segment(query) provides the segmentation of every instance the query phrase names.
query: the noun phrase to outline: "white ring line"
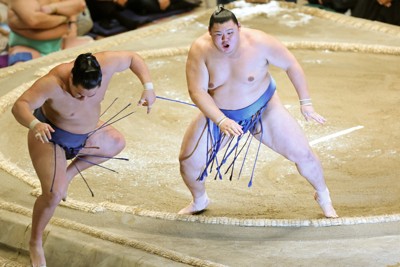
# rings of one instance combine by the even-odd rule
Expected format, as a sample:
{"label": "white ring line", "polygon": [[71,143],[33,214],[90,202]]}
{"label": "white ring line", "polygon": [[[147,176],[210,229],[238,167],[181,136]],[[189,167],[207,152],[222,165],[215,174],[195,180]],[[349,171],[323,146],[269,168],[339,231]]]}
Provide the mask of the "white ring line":
{"label": "white ring line", "polygon": [[319,138],[309,142],[309,143],[311,146],[328,140],[343,135],[347,134],[360,129],[364,128],[364,126],[357,126],[344,130]]}

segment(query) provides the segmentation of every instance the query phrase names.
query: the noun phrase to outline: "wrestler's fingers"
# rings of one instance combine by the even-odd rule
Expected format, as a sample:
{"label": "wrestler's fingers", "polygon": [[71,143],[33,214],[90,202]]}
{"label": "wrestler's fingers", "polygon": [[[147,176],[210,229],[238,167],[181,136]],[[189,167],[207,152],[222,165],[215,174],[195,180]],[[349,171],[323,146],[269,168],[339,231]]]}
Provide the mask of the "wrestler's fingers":
{"label": "wrestler's fingers", "polygon": [[317,122],[321,124],[325,123],[326,121],[326,119],[317,113],[315,112],[308,114],[306,118],[308,120],[310,118],[311,118]]}
{"label": "wrestler's fingers", "polygon": [[35,135],[35,139],[36,139],[41,142],[44,143],[45,143],[45,141],[41,133],[39,132],[38,131]]}
{"label": "wrestler's fingers", "polygon": [[314,119],[321,124],[324,124],[326,121],[326,119],[321,116],[318,117]]}
{"label": "wrestler's fingers", "polygon": [[240,126],[238,130],[239,134],[240,135],[244,133],[242,127]]}
{"label": "wrestler's fingers", "polygon": [[236,129],[232,129],[232,131],[233,135],[237,136],[241,135],[240,131],[239,131]]}
{"label": "wrestler's fingers", "polygon": [[306,121],[308,122],[310,118],[310,115],[308,113],[304,113],[303,115]]}
{"label": "wrestler's fingers", "polygon": [[147,108],[147,114],[149,114],[152,108],[152,105],[148,105]]}
{"label": "wrestler's fingers", "polygon": [[45,142],[43,143],[49,143],[49,138],[45,135],[43,135],[41,136],[43,141]]}
{"label": "wrestler's fingers", "polygon": [[236,136],[242,135],[241,134],[241,132],[236,128],[232,127],[228,129],[230,134]]}
{"label": "wrestler's fingers", "polygon": [[140,99],[138,102],[138,106],[142,105],[147,101],[144,99]]}
{"label": "wrestler's fingers", "polygon": [[47,140],[47,143],[50,139],[51,141],[51,135],[50,130],[48,130],[46,131],[45,132],[44,136]]}

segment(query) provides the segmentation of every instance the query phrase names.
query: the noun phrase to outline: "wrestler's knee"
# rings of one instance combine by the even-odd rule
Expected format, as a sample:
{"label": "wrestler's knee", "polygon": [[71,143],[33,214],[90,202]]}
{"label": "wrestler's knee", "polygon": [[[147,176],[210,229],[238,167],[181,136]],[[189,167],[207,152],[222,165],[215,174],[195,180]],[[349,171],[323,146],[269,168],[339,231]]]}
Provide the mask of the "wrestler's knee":
{"label": "wrestler's knee", "polygon": [[62,199],[65,195],[65,192],[63,195],[63,192],[54,190],[51,192],[43,192],[41,196],[42,198],[45,202],[48,207],[53,207],[58,206]]}
{"label": "wrestler's knee", "polygon": [[311,149],[312,148],[306,148],[298,150],[289,157],[289,159],[297,164],[306,163],[312,163],[319,164],[319,160],[317,156]]}
{"label": "wrestler's knee", "polygon": [[179,155],[179,160],[180,168],[182,169],[191,168],[195,167],[193,165],[193,160],[191,156],[186,153],[182,151],[181,151]]}
{"label": "wrestler's knee", "polygon": [[180,170],[181,175],[185,177],[187,176],[191,176],[190,177],[196,174],[198,175],[200,173],[202,166],[206,163],[202,164],[203,161],[199,160],[197,160],[193,157],[181,156],[179,156]]}
{"label": "wrestler's knee", "polygon": [[110,144],[113,149],[114,149],[115,153],[119,153],[120,152],[124,149],[126,145],[126,141],[123,135],[121,134],[116,134],[118,135],[114,135],[112,139],[112,144]]}
{"label": "wrestler's knee", "polygon": [[190,168],[190,165],[185,160],[181,160],[181,158],[179,158],[179,162],[180,172],[184,177],[185,175],[189,170]]}

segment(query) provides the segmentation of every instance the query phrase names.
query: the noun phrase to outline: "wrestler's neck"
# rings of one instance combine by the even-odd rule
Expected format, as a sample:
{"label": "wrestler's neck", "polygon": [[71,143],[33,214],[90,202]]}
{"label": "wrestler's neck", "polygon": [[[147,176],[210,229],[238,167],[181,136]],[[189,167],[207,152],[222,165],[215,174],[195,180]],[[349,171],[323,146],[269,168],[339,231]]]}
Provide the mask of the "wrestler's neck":
{"label": "wrestler's neck", "polygon": [[70,76],[66,79],[61,79],[60,82],[60,86],[64,92],[68,93],[69,95],[73,96],[73,91],[72,93],[71,87],[73,86],[72,81],[72,76]]}

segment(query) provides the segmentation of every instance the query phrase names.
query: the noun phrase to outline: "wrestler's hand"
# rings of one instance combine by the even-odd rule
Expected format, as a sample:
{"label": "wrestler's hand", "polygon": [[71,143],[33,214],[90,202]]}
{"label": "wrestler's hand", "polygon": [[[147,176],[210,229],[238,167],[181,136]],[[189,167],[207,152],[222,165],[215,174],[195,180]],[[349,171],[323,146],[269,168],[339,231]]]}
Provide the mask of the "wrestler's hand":
{"label": "wrestler's hand", "polygon": [[36,124],[32,130],[34,134],[35,138],[43,143],[48,143],[51,138],[51,133],[53,133],[55,131],[49,124],[40,122]]}
{"label": "wrestler's hand", "polygon": [[156,95],[154,91],[155,90],[144,90],[138,103],[138,106],[147,106],[147,114],[150,113],[152,106],[156,99]]}
{"label": "wrestler's hand", "polygon": [[238,136],[243,134],[243,131],[242,126],[241,126],[233,120],[227,118],[219,125],[220,131],[229,136]]}
{"label": "wrestler's hand", "polygon": [[309,105],[304,105],[302,106],[301,107],[301,112],[307,121],[314,120],[319,123],[322,124],[324,124],[326,121],[326,119],[322,116],[314,111],[314,110],[313,106]]}

